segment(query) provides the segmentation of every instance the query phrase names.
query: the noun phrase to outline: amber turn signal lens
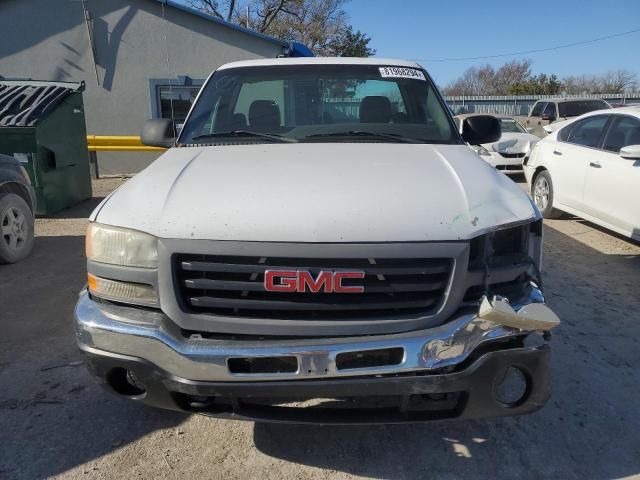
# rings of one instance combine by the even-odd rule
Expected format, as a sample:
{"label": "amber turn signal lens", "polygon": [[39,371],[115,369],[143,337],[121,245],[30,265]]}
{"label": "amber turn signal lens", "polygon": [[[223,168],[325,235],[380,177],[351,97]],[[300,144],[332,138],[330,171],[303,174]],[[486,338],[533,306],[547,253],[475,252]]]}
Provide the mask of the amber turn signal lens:
{"label": "amber turn signal lens", "polygon": [[153,286],[150,285],[106,279],[92,274],[88,274],[88,287],[91,294],[107,300],[132,304],[151,306],[158,306],[159,302]]}

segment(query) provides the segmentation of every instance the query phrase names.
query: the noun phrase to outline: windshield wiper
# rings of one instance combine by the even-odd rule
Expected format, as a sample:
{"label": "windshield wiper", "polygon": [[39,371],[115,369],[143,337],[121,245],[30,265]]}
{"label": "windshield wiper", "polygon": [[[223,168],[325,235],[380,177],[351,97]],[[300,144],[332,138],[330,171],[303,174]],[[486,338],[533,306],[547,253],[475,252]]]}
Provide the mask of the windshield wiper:
{"label": "windshield wiper", "polygon": [[263,133],[241,130],[231,130],[233,131],[217,132],[195,136],[190,140],[195,141],[223,137],[257,137],[282,142],[296,143],[298,140],[280,135]]}
{"label": "windshield wiper", "polygon": [[326,133],[322,133],[305,136],[303,139],[331,137],[365,136],[389,140],[391,141],[405,143],[425,143],[419,139],[407,137],[398,134],[386,133],[381,133],[359,130],[352,130],[350,131]]}

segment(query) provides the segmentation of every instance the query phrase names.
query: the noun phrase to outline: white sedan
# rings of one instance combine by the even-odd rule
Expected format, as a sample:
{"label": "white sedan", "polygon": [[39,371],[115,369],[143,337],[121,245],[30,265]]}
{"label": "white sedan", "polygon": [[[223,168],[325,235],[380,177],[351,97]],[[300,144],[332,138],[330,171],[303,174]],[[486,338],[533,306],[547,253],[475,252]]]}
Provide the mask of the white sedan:
{"label": "white sedan", "polygon": [[[524,159],[529,153],[531,149],[540,139],[540,138],[530,133],[519,123],[515,119],[505,116],[496,116],[500,122],[502,131],[502,136],[498,141],[493,143],[480,145],[472,145],[471,148],[484,160],[505,174],[512,175],[523,173],[522,163]],[[475,114],[466,114],[453,117],[460,130],[464,118],[468,117]]]}
{"label": "white sedan", "polygon": [[594,111],[568,122],[537,143],[524,165],[524,171],[533,199],[545,218],[557,218],[565,211],[636,240],[640,240],[640,107],[625,107],[616,109]]}

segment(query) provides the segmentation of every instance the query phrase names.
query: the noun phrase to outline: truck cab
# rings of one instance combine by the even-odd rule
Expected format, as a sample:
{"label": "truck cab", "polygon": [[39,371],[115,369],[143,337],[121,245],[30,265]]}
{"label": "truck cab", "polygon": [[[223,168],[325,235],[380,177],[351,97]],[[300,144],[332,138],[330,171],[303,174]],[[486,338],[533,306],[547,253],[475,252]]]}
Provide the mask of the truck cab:
{"label": "truck cab", "polygon": [[544,127],[558,121],[562,121],[579,116],[592,111],[611,108],[611,106],[604,100],[596,98],[559,98],[557,99],[545,99],[536,101],[532,107],[528,116],[524,120],[527,128],[531,128],[533,133],[541,137],[545,137],[547,133]]}
{"label": "truck cab", "polygon": [[373,58],[292,58],[236,62],[219,67],[204,84],[178,136],[171,120],[155,119],[146,123],[141,138],[146,144],[169,147],[166,153],[104,200],[91,215],[87,236],[88,288],[81,293],[75,312],[77,339],[92,373],[113,392],[151,406],[240,419],[313,423],[379,423],[521,414],[539,409],[549,396],[549,330],[559,322],[545,304],[541,279],[542,219],[535,205],[513,182],[476,156],[467,146],[497,141],[501,129],[495,117],[475,116],[465,120],[460,133],[428,73],[417,63]]}

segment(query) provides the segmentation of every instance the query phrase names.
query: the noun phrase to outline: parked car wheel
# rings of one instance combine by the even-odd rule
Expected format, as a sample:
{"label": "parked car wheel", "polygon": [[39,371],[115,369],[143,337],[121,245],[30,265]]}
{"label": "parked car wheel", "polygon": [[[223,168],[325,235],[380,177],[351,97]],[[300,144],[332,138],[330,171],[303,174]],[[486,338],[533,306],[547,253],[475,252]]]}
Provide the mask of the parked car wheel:
{"label": "parked car wheel", "polygon": [[535,203],[541,212],[544,218],[553,219],[561,217],[563,212],[557,209],[553,208],[553,184],[548,171],[543,170],[535,177],[532,183],[532,191],[531,193]]}
{"label": "parked car wheel", "polygon": [[34,241],[34,216],[29,206],[21,196],[11,193],[0,197],[0,263],[14,263],[26,257],[32,249]]}

